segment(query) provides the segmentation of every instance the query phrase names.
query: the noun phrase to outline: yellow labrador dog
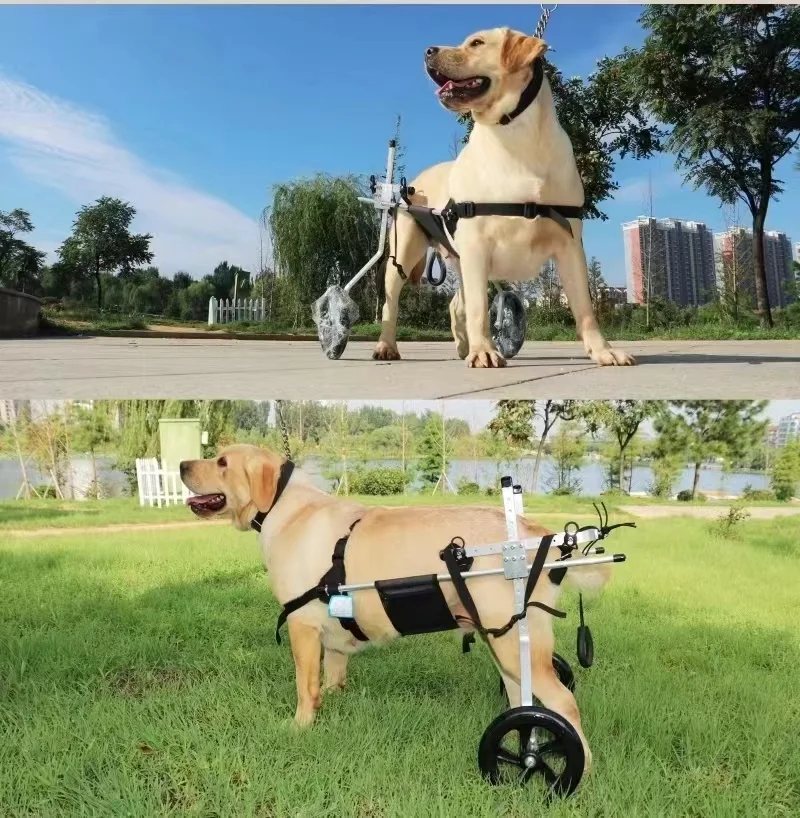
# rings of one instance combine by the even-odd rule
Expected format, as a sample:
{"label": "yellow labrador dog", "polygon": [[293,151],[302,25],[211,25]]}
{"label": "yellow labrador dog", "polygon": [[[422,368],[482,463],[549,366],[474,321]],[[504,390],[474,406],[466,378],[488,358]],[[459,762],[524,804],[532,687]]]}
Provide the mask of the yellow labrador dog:
{"label": "yellow labrador dog", "polygon": [[[558,122],[551,91],[541,63],[547,47],[543,40],[504,28],[474,33],[458,47],[430,47],[424,56],[427,71],[438,87],[438,98],[447,110],[471,114],[475,124],[468,143],[455,161],[433,165],[412,182],[411,203],[441,209],[451,200],[457,202],[559,205],[571,211],[584,205],[584,192],[569,139]],[[431,241],[410,214],[401,211],[390,239],[390,258],[386,270],[382,331],[373,358],[383,360],[399,359],[396,331],[399,297],[405,280],[398,267],[415,283],[422,277],[427,246],[434,243],[460,275],[461,285],[450,305],[451,325],[459,356],[471,367],[498,367],[506,364],[490,337],[487,288],[488,280],[522,281],[535,278],[544,262],[553,258],[588,357],[600,365],[633,365],[630,355],[610,347],[597,324],[590,299],[581,218],[535,217],[486,215],[459,219],[451,243],[459,258],[455,260],[445,247]]]}
{"label": "yellow labrador dog", "polygon": [[[282,606],[314,587],[331,567],[334,547],[356,521],[343,555],[347,584],[444,572],[439,553],[455,537],[463,537],[469,545],[503,542],[507,537],[503,511],[479,507],[369,507],[330,495],[316,487],[300,468],[289,471],[284,457],[249,445],[237,445],[222,449],[217,459],[184,461],[180,466],[183,483],[198,495],[187,502],[198,517],[228,516],[236,528],[246,532],[257,519],[262,552],[276,598]],[[369,644],[382,644],[398,636],[375,590],[353,593],[355,621],[367,643],[330,616],[324,603],[315,599],[289,615],[287,623],[296,673],[297,697],[296,724],[309,726],[320,706],[322,692],[344,687],[348,656]],[[587,770],[591,758],[573,694],[558,680],[552,662],[554,642],[551,615],[533,607],[527,614],[531,634],[533,691],[544,706],[564,716],[578,732],[585,750]],[[513,612],[512,585],[500,575],[469,579],[470,591],[485,627],[499,627],[507,623]],[[518,639],[515,626],[505,635],[487,640],[494,658],[501,670],[512,707],[520,703]],[[583,588],[601,588],[611,575],[608,565],[567,570],[567,577]],[[532,598],[553,608],[560,588],[546,579],[535,586]],[[451,583],[441,584],[449,610],[455,615],[466,615]],[[542,536],[551,532],[520,518],[520,536]],[[476,557],[474,569],[499,567],[500,556]],[[558,559],[559,551],[555,547],[547,559]],[[325,673],[321,682],[320,658]]]}

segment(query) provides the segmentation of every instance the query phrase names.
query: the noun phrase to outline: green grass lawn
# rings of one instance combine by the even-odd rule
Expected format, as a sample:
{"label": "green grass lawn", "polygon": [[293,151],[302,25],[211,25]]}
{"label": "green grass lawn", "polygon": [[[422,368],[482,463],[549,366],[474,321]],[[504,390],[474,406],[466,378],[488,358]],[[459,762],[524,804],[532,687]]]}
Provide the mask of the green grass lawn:
{"label": "green grass lawn", "polygon": [[669,519],[615,532],[613,548],[629,554],[603,595],[586,605],[598,657],[593,668],[582,671],[574,658],[576,599],[570,594],[561,600],[570,617],[556,622],[557,648],[576,667],[578,701],[596,768],[573,798],[547,807],[537,788],[491,788],[477,775],[476,752],[482,732],[503,706],[495,671],[482,645],[463,657],[455,633],[411,637],[352,659],[348,689],[327,699],[314,728],[298,734],[289,725],[296,704],[291,649],[273,642],[277,606],[268,588],[254,536],[219,527],[55,537],[3,538],[0,554],[0,815],[71,815],[324,816],[610,816],[795,816],[800,814],[800,693],[797,682],[800,659],[800,520],[745,522],[739,540],[719,541],[702,520]]}

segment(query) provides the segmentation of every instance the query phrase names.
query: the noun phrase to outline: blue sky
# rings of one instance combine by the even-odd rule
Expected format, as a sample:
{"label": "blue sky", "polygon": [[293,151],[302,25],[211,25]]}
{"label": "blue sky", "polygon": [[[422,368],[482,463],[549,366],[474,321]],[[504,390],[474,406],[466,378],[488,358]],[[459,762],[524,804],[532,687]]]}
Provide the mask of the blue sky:
{"label": "blue sky", "polygon": [[[539,17],[538,6],[248,6],[0,6],[0,210],[22,207],[30,211],[37,227],[34,242],[51,252],[67,234],[77,207],[106,193],[128,199],[140,210],[135,228],[155,234],[156,262],[167,275],[181,268],[201,277],[223,258],[253,268],[259,256],[258,218],[274,183],[321,171],[333,174],[379,172],[385,160],[385,146],[400,113],[409,177],[426,166],[449,158],[453,136],[461,131],[451,115],[439,106],[421,64],[426,45],[458,42],[474,30],[502,25],[532,32]],[[713,230],[725,226],[717,201],[682,187],[668,155],[647,162],[623,161],[616,175],[623,188],[604,206],[610,221],[587,224],[586,253],[600,257],[609,284],[624,284],[624,261],[620,223],[643,213],[648,175],[653,179],[656,215],[705,220]],[[546,39],[557,50],[551,57],[567,75],[589,73],[597,59],[641,42],[637,6],[560,6],[551,19]],[[800,176],[787,161],[778,173],[793,189],[772,207],[768,225],[800,241]]]}

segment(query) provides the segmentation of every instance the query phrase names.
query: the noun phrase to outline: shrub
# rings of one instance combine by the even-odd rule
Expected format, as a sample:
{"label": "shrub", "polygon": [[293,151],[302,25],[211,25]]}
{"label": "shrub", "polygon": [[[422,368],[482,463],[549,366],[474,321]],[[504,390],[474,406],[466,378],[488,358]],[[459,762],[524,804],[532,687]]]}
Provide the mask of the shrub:
{"label": "shrub", "polygon": [[743,489],[743,498],[747,500],[756,501],[774,501],[777,499],[776,494],[774,491],[767,489],[755,489],[748,485]]}
{"label": "shrub", "polygon": [[554,488],[550,493],[553,496],[570,496],[576,493],[575,486],[569,484],[563,486]]}
{"label": "shrub", "polygon": [[473,481],[469,481],[467,478],[462,478],[457,481],[457,493],[460,495],[479,495],[481,491],[479,484]]}
{"label": "shrub", "polygon": [[372,496],[384,496],[402,494],[405,486],[404,472],[400,468],[376,468],[353,472],[349,476],[349,489],[351,493]]}
{"label": "shrub", "polygon": [[693,500],[696,502],[707,502],[707,496],[699,492],[698,492],[693,499],[691,490],[686,489],[679,492],[676,498],[678,501],[685,502],[689,502]]}
{"label": "shrub", "polygon": [[739,535],[738,529],[741,524],[750,517],[750,513],[739,505],[732,505],[727,512],[716,519],[711,530],[724,539],[736,539]]}

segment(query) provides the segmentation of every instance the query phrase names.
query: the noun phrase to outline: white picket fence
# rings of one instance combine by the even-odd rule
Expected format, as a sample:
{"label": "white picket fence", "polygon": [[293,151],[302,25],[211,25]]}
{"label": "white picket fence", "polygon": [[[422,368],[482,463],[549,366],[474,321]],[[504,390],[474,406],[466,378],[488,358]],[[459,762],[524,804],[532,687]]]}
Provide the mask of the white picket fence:
{"label": "white picket fence", "polygon": [[144,458],[136,460],[137,486],[140,506],[146,505],[159,507],[173,505],[181,505],[193,494],[182,482],[178,471],[168,471],[163,469],[156,458]]}
{"label": "white picket fence", "polygon": [[265,320],[266,298],[256,298],[218,299],[212,296],[209,301],[208,316],[208,325],[222,324],[237,321],[261,321]]}

